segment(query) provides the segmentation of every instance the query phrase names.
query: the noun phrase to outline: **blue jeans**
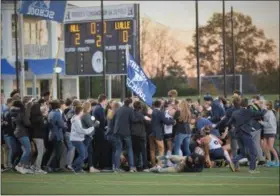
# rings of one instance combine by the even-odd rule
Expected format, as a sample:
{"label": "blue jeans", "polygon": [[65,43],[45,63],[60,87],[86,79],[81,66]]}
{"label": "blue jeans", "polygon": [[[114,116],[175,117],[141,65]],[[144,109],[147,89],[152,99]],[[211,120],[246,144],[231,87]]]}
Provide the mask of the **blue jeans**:
{"label": "blue jeans", "polygon": [[13,158],[15,154],[16,150],[16,139],[12,136],[4,135],[4,139],[7,145],[8,149],[8,167],[12,167],[13,165]]}
{"label": "blue jeans", "polygon": [[66,145],[67,149],[66,163],[68,167],[69,166],[71,165],[74,158],[75,153],[75,149],[71,141],[70,140],[70,132],[65,132],[64,135],[64,141]]}
{"label": "blue jeans", "polygon": [[190,148],[189,149],[190,144],[191,134],[186,134],[178,133],[175,135],[174,142],[174,153],[175,155],[179,155],[180,150],[183,143],[183,150],[184,156],[188,156],[191,155]]}
{"label": "blue jeans", "polygon": [[28,165],[30,164],[31,150],[31,144],[29,138],[30,137],[25,136],[20,138],[19,137],[19,141],[20,141],[23,152],[23,153],[20,159],[19,163],[22,165]]}
{"label": "blue jeans", "polygon": [[78,156],[77,157],[73,162],[72,166],[75,171],[78,171],[82,170],[82,169],[84,162],[85,158],[86,160],[87,154],[86,148],[85,146],[83,142],[84,141],[72,141],[73,146],[74,146],[78,153]]}
{"label": "blue jeans", "polygon": [[256,169],[256,163],[257,151],[256,151],[252,135],[248,133],[246,133],[242,131],[241,130],[238,134],[237,139],[241,145],[239,145],[240,149],[240,154],[234,157],[233,162],[235,164],[235,168],[236,167],[240,166],[238,164],[239,160],[246,157],[246,148],[249,152],[250,156],[250,163],[249,168],[252,170]]}
{"label": "blue jeans", "polygon": [[107,138],[109,142],[110,140],[112,147],[112,153],[111,157],[112,161],[112,170],[116,169],[115,168],[116,163],[115,162],[116,147],[116,140],[115,136],[114,136],[110,134],[110,136],[108,133]]}
{"label": "blue jeans", "polygon": [[85,138],[84,142],[83,142],[85,146],[86,150],[87,148],[88,158],[88,166],[90,167],[94,167],[94,161],[93,146],[93,138],[87,135],[86,134]]}
{"label": "blue jeans", "polygon": [[127,149],[128,153],[129,165],[130,168],[134,168],[134,161],[133,150],[132,145],[131,136],[124,136],[117,134],[114,135],[115,143],[115,159],[115,169],[119,169],[120,167],[120,159],[123,148],[123,141],[125,142]]}

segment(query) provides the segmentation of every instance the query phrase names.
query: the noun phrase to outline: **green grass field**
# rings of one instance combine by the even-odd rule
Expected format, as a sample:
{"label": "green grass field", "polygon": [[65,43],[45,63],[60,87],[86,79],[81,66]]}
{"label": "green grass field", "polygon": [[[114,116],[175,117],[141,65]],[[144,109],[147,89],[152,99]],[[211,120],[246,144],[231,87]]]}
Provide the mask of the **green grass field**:
{"label": "green grass field", "polygon": [[23,175],[15,173],[2,173],[2,194],[80,194],[78,195],[87,194],[265,194],[279,194],[279,168],[260,168],[261,174],[251,174],[247,172],[248,168],[243,167],[241,172],[232,173],[228,168],[218,168],[206,169],[201,173],[160,174],[148,173],[128,173],[120,174],[110,173],[88,174],[80,174],[62,173],[42,175]]}

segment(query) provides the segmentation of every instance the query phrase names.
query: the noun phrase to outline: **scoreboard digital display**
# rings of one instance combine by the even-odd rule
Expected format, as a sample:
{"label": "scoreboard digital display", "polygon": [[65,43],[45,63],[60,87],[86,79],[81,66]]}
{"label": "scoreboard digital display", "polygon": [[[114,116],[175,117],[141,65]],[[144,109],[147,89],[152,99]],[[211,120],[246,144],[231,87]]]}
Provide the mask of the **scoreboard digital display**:
{"label": "scoreboard digital display", "polygon": [[[65,51],[66,73],[68,75],[100,75],[103,73],[102,56],[102,25],[101,21],[95,21],[93,22],[88,22],[65,24],[64,28],[65,42]],[[134,38],[134,20],[112,20],[110,21],[104,21],[103,25],[104,31],[104,42],[106,74],[126,74],[126,68],[125,49],[127,44],[129,45],[130,53],[133,54],[133,48],[135,47]]]}

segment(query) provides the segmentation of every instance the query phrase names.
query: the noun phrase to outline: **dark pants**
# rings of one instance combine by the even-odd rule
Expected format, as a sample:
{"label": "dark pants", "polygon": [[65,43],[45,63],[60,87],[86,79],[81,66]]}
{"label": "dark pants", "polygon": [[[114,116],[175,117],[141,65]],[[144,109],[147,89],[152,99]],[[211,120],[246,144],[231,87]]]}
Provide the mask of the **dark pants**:
{"label": "dark pants", "polygon": [[252,135],[243,131],[239,131],[237,134],[237,140],[239,141],[240,153],[236,156],[234,157],[233,162],[237,168],[238,166],[238,161],[246,157],[246,148],[249,152],[250,156],[250,163],[249,168],[252,170],[256,169],[256,163],[257,151],[256,151]]}
{"label": "dark pants", "polygon": [[136,136],[132,136],[132,144],[133,148],[134,156],[137,160],[136,160],[138,163],[141,162],[140,160],[142,160],[142,163],[141,164],[137,164],[137,166],[139,166],[144,169],[148,169],[147,151],[146,145],[147,145],[146,137]]}
{"label": "dark pants", "polygon": [[52,142],[53,148],[53,152],[48,163],[48,166],[52,168],[60,168],[60,160],[62,152],[62,149],[63,141],[59,141],[55,140],[53,141]]}
{"label": "dark pants", "polygon": [[96,135],[94,137],[93,141],[94,147],[93,146],[94,161],[93,159],[95,168],[97,168],[101,169],[105,168],[104,151],[103,151],[105,140],[104,131],[103,133],[97,132],[96,131]]}
{"label": "dark pants", "polygon": [[84,144],[86,149],[87,149],[88,156],[87,157],[88,167],[94,167],[94,161],[93,146],[93,138],[92,138],[89,136],[85,136]]}
{"label": "dark pants", "polygon": [[112,148],[111,149],[111,153],[112,167],[113,171],[115,168],[115,164],[116,166],[115,160],[116,146],[116,140],[114,136],[110,134],[111,135],[107,135],[107,138],[110,143]]}
{"label": "dark pants", "polygon": [[115,148],[116,148],[114,160],[116,169],[120,169],[120,160],[121,154],[123,150],[123,143],[124,141],[128,152],[129,166],[131,169],[134,168],[134,159],[132,145],[131,137],[129,136],[123,136],[119,134],[115,134],[114,136],[115,144]]}
{"label": "dark pants", "polygon": [[78,155],[74,161],[73,162],[72,166],[75,171],[79,171],[82,170],[83,164],[84,164],[84,160],[85,160],[87,156],[87,152],[85,144],[84,145],[83,141],[72,141],[72,143],[78,153]]}
{"label": "dark pants", "polygon": [[105,138],[104,147],[104,165],[105,169],[110,169],[108,170],[112,169],[112,155],[111,157],[113,150],[113,148],[111,140],[110,140],[111,138],[106,136]]}
{"label": "dark pants", "polygon": [[51,157],[53,150],[53,143],[50,141],[46,141],[44,140],[45,145],[46,149],[46,151],[43,157],[42,165],[43,167],[48,165],[47,164],[49,160]]}

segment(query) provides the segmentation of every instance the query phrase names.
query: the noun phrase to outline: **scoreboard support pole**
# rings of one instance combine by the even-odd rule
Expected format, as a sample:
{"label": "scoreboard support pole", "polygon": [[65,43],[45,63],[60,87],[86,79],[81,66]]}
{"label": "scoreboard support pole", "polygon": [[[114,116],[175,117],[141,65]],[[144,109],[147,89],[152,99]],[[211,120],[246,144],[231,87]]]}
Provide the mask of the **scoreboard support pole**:
{"label": "scoreboard support pole", "polygon": [[107,86],[108,98],[109,100],[112,99],[112,75],[111,74],[107,76],[108,80],[107,82],[108,88]]}
{"label": "scoreboard support pole", "polygon": [[103,0],[101,0],[101,23],[102,37],[101,35],[102,43],[102,56],[103,72],[103,81],[104,93],[107,97],[106,81],[106,70],[105,55],[105,46],[104,31],[104,11]]}

